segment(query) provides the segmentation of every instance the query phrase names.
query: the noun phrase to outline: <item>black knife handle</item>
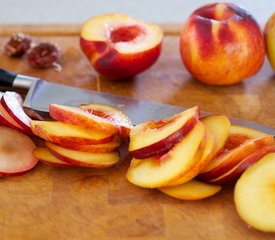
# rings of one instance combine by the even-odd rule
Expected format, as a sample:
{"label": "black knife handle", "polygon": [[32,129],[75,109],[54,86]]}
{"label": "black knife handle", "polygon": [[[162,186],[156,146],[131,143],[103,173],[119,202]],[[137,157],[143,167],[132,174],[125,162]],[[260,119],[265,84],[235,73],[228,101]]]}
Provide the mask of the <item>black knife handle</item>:
{"label": "black knife handle", "polygon": [[15,79],[17,75],[17,74],[7,71],[3,69],[0,69],[0,85],[3,86],[8,87],[12,87]]}
{"label": "black knife handle", "polygon": [[16,74],[0,68],[0,86],[9,87],[20,88],[29,89],[33,83],[40,79],[28,76],[17,74]]}

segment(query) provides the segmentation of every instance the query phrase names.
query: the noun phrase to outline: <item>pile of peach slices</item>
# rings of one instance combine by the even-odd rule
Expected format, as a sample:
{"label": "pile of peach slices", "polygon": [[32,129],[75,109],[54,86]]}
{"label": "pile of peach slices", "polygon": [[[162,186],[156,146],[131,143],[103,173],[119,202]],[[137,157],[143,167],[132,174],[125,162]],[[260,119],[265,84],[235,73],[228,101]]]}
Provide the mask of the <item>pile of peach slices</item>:
{"label": "pile of peach slices", "polygon": [[[20,175],[32,169],[40,161],[55,166],[63,167],[76,166],[100,168],[106,168],[115,165],[121,159],[119,151],[122,144],[127,142],[129,153],[132,157],[126,176],[128,181],[140,187],[158,189],[165,194],[178,199],[189,200],[196,200],[205,198],[213,195],[222,189],[222,185],[233,181],[237,181],[234,192],[234,198],[237,211],[244,221],[257,229],[265,231],[275,231],[275,213],[269,209],[274,209],[274,195],[271,190],[275,183],[275,176],[273,172],[275,165],[275,142],[273,136],[255,129],[232,125],[228,117],[224,115],[210,115],[200,118],[199,107],[194,107],[164,119],[153,121],[149,121],[133,126],[127,116],[122,112],[114,107],[98,104],[87,104],[76,107],[72,107],[55,104],[50,104],[49,109],[51,120],[43,120],[33,113],[25,111],[22,106],[22,99],[19,93],[8,91],[1,94],[0,109],[1,136],[0,141],[0,176]],[[268,213],[268,218],[264,217]]]}

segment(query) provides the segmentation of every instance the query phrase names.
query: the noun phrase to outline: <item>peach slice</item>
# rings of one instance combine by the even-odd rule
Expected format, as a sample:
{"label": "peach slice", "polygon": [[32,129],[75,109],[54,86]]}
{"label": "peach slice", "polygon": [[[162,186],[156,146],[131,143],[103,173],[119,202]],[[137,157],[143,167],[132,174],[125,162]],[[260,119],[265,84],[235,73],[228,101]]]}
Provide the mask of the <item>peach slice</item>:
{"label": "peach slice", "polygon": [[159,188],[159,190],[167,195],[177,199],[184,200],[198,200],[206,198],[212,196],[221,190],[223,188],[220,186],[202,182],[197,180],[191,180],[191,181],[178,185],[169,187],[165,187]]}
{"label": "peach slice", "polygon": [[192,179],[200,173],[209,163],[212,159],[214,152],[215,154],[216,147],[214,139],[214,136],[212,132],[209,128],[205,126],[205,135],[194,157],[193,161],[194,165],[190,168],[190,170],[181,176],[177,179],[173,181],[168,183],[166,186],[172,186],[182,184]]}
{"label": "peach slice", "polygon": [[113,134],[117,133],[117,128],[115,124],[111,122],[107,119],[101,116],[87,112],[79,108],[75,107],[66,106],[57,104],[50,104],[49,107],[49,113],[52,118],[58,121],[64,122],[80,126],[87,128],[96,128],[101,130],[102,131],[107,132]]}
{"label": "peach slice", "polygon": [[23,102],[22,98],[18,93],[11,91],[7,91],[3,94],[2,95],[0,105],[0,111],[3,117],[10,124],[6,124],[8,125],[15,129],[28,134],[32,134],[30,127],[30,122],[31,120],[24,111],[22,106],[22,102]]}
{"label": "peach slice", "polygon": [[275,192],[274,194],[275,178],[274,172],[275,166],[275,153],[269,153],[256,163],[244,172],[237,182],[235,186],[234,193],[234,200],[237,211],[242,220],[254,228],[262,231],[269,232],[275,232]]}
{"label": "peach slice", "polygon": [[3,123],[3,125],[10,127],[19,131],[24,132],[24,130],[14,119],[6,110],[0,102],[0,109],[1,117],[2,117],[4,121],[2,121]]}
{"label": "peach slice", "polygon": [[4,126],[0,126],[0,133],[1,131],[0,140],[0,176],[7,176],[20,175],[25,173],[35,167],[38,162],[37,158],[33,156],[33,151],[36,147],[33,141],[29,137],[22,133],[14,129]]}
{"label": "peach slice", "polygon": [[[0,108],[0,125],[2,126],[6,126],[16,129],[18,128],[13,126],[15,125],[13,125],[5,119],[1,112],[1,105]],[[18,129],[20,131],[23,129]]]}
{"label": "peach slice", "polygon": [[270,146],[264,147],[256,151],[245,158],[239,163],[234,167],[224,174],[215,179],[209,181],[209,182],[217,184],[225,184],[232,181],[236,180],[240,177],[243,172],[257,162],[268,153],[275,152],[275,145]]}
{"label": "peach slice", "polygon": [[[207,181],[210,181],[219,177],[223,175],[229,171],[250,155],[264,147],[270,146],[275,144],[273,136],[267,134],[267,136],[253,139],[246,140],[240,144],[237,140],[237,145],[235,145],[235,142],[228,142],[225,146],[225,150],[215,157],[210,163],[199,175],[199,179]],[[229,148],[226,146],[230,146]]]}
{"label": "peach slice", "polygon": [[228,117],[224,115],[210,115],[200,119],[212,132],[214,136],[215,142],[215,148],[212,153],[214,157],[218,152],[220,152],[224,146],[229,135],[230,130],[232,129],[231,127],[231,123]]}
{"label": "peach slice", "polygon": [[101,117],[108,120],[112,123],[118,128],[119,134],[122,138],[128,138],[129,136],[130,131],[133,126],[129,118],[121,111],[113,107],[107,105],[99,104],[84,104],[80,106],[80,109],[95,115],[99,117]]}
{"label": "peach slice", "polygon": [[265,56],[265,48],[264,39],[259,25],[250,13],[244,9],[232,3],[227,3],[219,2],[205,5],[195,10],[187,20],[181,32],[180,41],[180,50],[183,63],[189,72],[198,80],[206,84],[213,85],[228,85],[236,83],[246,79],[254,75],[259,71],[263,64]]}
{"label": "peach slice", "polygon": [[42,115],[38,113],[33,110],[28,108],[24,108],[24,111],[26,114],[27,115],[32,119],[30,120],[39,120],[44,121],[45,119]]}
{"label": "peach slice", "polygon": [[38,147],[34,149],[33,154],[34,156],[42,162],[49,165],[59,167],[68,167],[75,166],[75,165],[61,160],[53,155],[48,149],[49,148],[43,147]]}
{"label": "peach slice", "polygon": [[191,131],[198,121],[199,117],[199,112],[198,107],[194,107],[189,109],[178,114],[172,116],[168,118],[157,121],[151,121],[140,124],[131,129],[130,134],[129,151],[134,158],[140,159],[144,159],[153,156],[157,155],[161,155],[165,153],[175,144],[180,141],[187,134]]}
{"label": "peach slice", "polygon": [[[17,129],[20,131],[23,130],[20,127],[6,111],[3,107],[2,105],[1,107],[1,101],[0,104],[0,125],[2,126],[6,126]],[[0,99],[1,99],[4,93],[0,91]],[[11,125],[11,121],[13,122],[17,125],[15,127],[12,123]],[[8,118],[10,121],[9,122],[6,118],[8,117]],[[5,119],[4,115],[8,116],[6,117]]]}
{"label": "peach slice", "polygon": [[101,144],[109,142],[114,138],[114,135],[98,130],[85,128],[78,126],[62,122],[48,121],[44,121],[32,120],[30,124],[33,133],[41,138],[54,143],[61,145],[75,145],[80,144],[84,145],[91,144]]}
{"label": "peach slice", "polygon": [[194,166],[194,162],[198,160],[194,158],[199,147],[199,146],[203,139],[205,134],[205,127],[199,120],[194,128],[179,142],[172,147],[167,153],[161,156],[156,156],[149,158],[140,160],[140,159],[133,158],[127,172],[126,176],[129,181],[134,184],[141,187],[153,188],[157,188],[165,186],[169,183],[174,181],[178,179],[190,170]]}
{"label": "peach slice", "polygon": [[[254,139],[264,137],[268,135],[267,133],[251,128],[245,127],[244,126],[232,125],[230,128],[227,144],[227,148],[230,148],[229,144],[230,142],[235,145],[243,142],[246,140],[250,139]],[[234,147],[233,145],[232,147]]]}
{"label": "peach slice", "polygon": [[97,153],[83,152],[71,150],[54,144],[50,142],[46,142],[46,146],[54,156],[63,161],[73,164],[77,166],[88,167],[101,168],[105,168],[110,167],[116,164],[120,159],[119,152],[117,151],[109,153]]}
{"label": "peach slice", "polygon": [[112,141],[106,143],[98,144],[91,144],[87,145],[79,144],[63,144],[59,146],[61,146],[68,149],[78,151],[84,152],[99,153],[104,153],[116,151],[120,146],[121,144],[121,139],[119,136],[115,136]]}
{"label": "peach slice", "polygon": [[95,70],[102,75],[112,79],[123,79],[132,77],[145,70],[155,63],[160,54],[163,36],[162,30],[158,26],[151,24],[141,22],[126,15],[112,13],[114,14],[106,14],[94,17],[83,24],[80,35],[80,44],[81,48],[91,63]]}

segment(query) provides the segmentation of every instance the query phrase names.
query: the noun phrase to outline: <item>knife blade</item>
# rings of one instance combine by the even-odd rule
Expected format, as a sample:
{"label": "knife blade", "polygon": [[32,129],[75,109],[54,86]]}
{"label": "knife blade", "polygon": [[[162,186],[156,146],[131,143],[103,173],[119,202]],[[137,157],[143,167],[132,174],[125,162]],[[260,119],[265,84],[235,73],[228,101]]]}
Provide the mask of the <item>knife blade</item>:
{"label": "knife blade", "polygon": [[[50,82],[45,80],[24,75],[16,74],[0,68],[0,84],[5,87],[22,88],[28,90],[27,94],[24,101],[23,106],[36,111],[39,113],[48,113],[49,109],[49,104],[52,103],[76,107],[86,103],[97,103],[109,105],[119,109],[127,115],[134,125],[150,120],[162,119],[185,110],[185,107],[172,105],[139,99],[107,93],[94,91]],[[275,129],[269,127],[262,124],[230,117],[232,124],[234,124],[253,128],[270,134],[275,135]],[[211,113],[202,112],[202,115],[208,115]]]}

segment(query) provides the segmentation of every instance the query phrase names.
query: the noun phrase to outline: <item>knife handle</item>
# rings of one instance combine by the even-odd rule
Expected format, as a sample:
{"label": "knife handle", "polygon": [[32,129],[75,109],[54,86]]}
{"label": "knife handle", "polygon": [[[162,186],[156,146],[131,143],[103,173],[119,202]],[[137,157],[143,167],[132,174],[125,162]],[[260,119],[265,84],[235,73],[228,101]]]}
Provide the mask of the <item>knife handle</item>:
{"label": "knife handle", "polygon": [[20,88],[29,89],[33,83],[40,79],[28,76],[17,74],[16,74],[0,68],[0,85],[2,86],[9,87]]}

